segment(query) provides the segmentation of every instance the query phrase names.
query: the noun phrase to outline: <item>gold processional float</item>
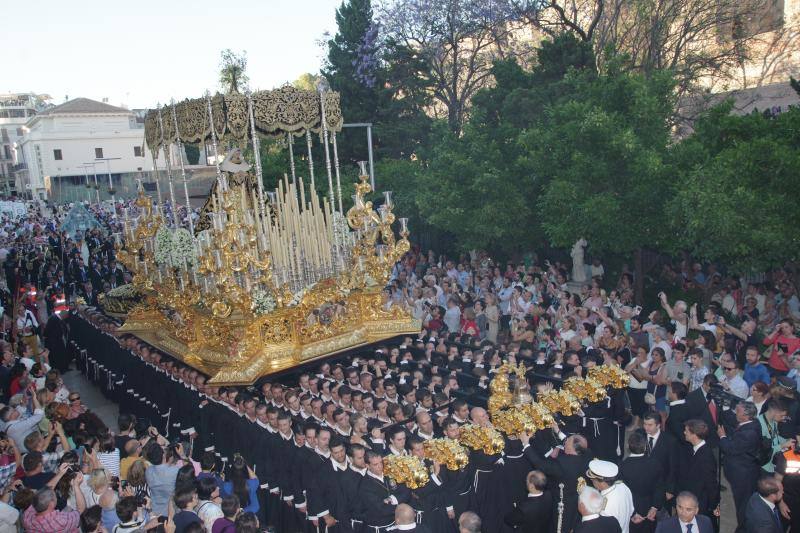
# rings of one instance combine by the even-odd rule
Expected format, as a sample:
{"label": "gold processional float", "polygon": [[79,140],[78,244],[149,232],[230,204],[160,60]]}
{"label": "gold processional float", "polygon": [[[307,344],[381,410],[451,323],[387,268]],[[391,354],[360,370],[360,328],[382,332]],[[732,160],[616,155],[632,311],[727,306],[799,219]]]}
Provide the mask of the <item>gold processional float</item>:
{"label": "gold processional float", "polygon": [[[400,335],[418,333],[422,324],[406,310],[388,303],[382,292],[393,266],[409,249],[407,220],[394,216],[391,192],[384,193],[384,201],[376,209],[367,196],[372,192],[366,167],[362,162],[351,209],[343,212],[335,133],[342,125],[338,94],[322,88],[317,92],[285,87],[278,90],[200,98],[149,111],[145,123],[145,137],[156,162],[156,153],[163,151],[173,207],[175,203],[169,147],[175,143],[181,152],[183,143],[210,143],[217,176],[197,227],[180,228],[141,189],[134,208],[124,211],[124,234],[116,236],[117,257],[133,274],[132,287],[141,299],[128,311],[119,332],[131,334],[210,376],[209,382],[218,385],[253,384],[258,378],[327,356]],[[273,192],[264,192],[259,153],[259,135],[286,137],[292,169]],[[329,196],[321,201],[316,192],[312,153],[312,134],[319,134],[324,146]],[[307,181],[296,175],[293,149],[294,137],[305,137],[309,160]],[[244,155],[248,149],[255,163],[255,173]],[[333,181],[330,145],[333,149],[336,188]],[[393,225],[397,222],[399,238],[394,237]],[[105,303],[114,304],[112,292]]]}

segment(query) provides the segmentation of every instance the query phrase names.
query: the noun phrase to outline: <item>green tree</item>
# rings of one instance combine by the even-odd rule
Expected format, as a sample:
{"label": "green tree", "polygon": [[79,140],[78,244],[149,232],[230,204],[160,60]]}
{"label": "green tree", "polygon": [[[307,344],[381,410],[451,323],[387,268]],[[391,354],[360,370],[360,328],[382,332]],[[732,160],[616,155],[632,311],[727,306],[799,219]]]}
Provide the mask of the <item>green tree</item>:
{"label": "green tree", "polygon": [[770,120],[757,112],[746,116],[731,115],[732,103],[728,102],[709,111],[696,123],[694,134],[673,148],[672,157],[679,180],[675,195],[669,206],[670,220],[674,221],[673,231],[680,236],[679,245],[701,259],[718,261],[743,270],[768,268],[796,258],[799,243],[800,212],[795,205],[800,193],[800,109],[793,108]]}
{"label": "green tree", "polygon": [[247,63],[247,55],[245,50],[238,54],[229,49],[225,49],[221,53],[219,80],[221,86],[226,94],[238,93],[245,89],[249,81],[249,78],[246,73]]}
{"label": "green tree", "polygon": [[647,78],[621,71],[619,58],[609,61],[607,71],[598,76],[568,75],[569,98],[547,109],[541,122],[523,134],[520,139],[526,153],[525,162],[534,180],[544,182],[543,191],[537,202],[543,230],[553,245],[567,247],[583,236],[587,239],[594,253],[611,252],[633,254],[638,283],[637,296],[641,299],[643,278],[641,253],[644,248],[662,248],[670,237],[664,220],[665,202],[672,192],[665,159],[669,138],[669,119],[673,110],[674,81],[668,73],[660,72]]}
{"label": "green tree", "polygon": [[538,124],[542,119],[546,106],[570,93],[564,80],[564,75],[571,72],[590,77],[594,75],[594,58],[589,44],[579,42],[572,34],[564,34],[551,41],[544,41],[537,54],[537,63],[531,72],[526,71],[513,59],[495,62],[492,70],[495,86],[478,91],[473,100],[471,117],[459,138],[441,127],[433,137],[444,139],[432,151],[425,178],[420,180],[417,199],[421,215],[431,225],[454,236],[459,248],[486,247],[499,252],[512,252],[542,244],[543,238],[536,203],[544,182],[533,177],[525,145],[519,141],[525,130]]}

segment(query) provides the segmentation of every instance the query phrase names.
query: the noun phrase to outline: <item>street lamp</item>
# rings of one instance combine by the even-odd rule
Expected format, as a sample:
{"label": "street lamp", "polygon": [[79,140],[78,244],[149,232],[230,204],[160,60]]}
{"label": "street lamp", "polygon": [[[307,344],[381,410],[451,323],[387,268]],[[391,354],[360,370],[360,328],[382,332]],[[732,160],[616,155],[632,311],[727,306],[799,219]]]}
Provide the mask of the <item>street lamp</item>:
{"label": "street lamp", "polygon": [[92,167],[94,176],[94,185],[96,192],[96,202],[99,206],[100,204],[100,199],[98,181],[97,182],[96,162],[85,162],[84,165],[87,165]]}
{"label": "street lamp", "polygon": [[82,168],[84,169],[85,179],[85,186],[87,189],[87,200],[90,204],[91,200],[91,194],[89,190],[91,187],[88,176],[88,172],[87,169],[94,166],[92,165],[94,164],[82,164],[84,165],[79,165],[78,168]]}
{"label": "street lamp", "polygon": [[114,213],[116,209],[115,206],[116,203],[114,191],[110,169],[110,160],[119,160],[123,158],[117,157],[113,158],[96,158],[96,161],[106,161],[107,165],[107,170],[109,185],[109,192],[112,197],[112,202],[114,206]]}

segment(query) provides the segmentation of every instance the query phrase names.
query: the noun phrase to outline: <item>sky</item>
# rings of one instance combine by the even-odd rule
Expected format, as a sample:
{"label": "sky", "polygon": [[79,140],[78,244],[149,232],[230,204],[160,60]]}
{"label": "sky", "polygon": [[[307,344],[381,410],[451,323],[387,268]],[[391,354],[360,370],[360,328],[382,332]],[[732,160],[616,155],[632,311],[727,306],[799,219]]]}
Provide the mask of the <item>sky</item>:
{"label": "sky", "polygon": [[129,2],[118,0],[30,0],[15,4],[11,12],[5,11],[0,38],[3,61],[0,73],[0,93],[29,92],[50,94],[55,104],[63,103],[66,98],[86,97],[132,108],[148,108],[174,100],[202,96],[206,90],[219,90],[218,75],[221,50],[228,48],[238,52],[246,49],[251,90],[270,89],[294,80],[306,72],[318,73],[324,53],[319,43],[325,32],[336,33],[335,12],[342,0],[216,0],[136,0]]}

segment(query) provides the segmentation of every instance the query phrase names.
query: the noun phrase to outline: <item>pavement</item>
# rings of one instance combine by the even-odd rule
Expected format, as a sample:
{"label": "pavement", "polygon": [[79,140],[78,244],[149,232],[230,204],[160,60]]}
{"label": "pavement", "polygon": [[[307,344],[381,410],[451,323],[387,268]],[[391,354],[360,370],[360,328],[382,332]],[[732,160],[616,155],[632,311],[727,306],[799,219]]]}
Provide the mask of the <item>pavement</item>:
{"label": "pavement", "polygon": [[62,378],[65,385],[70,392],[79,392],[83,404],[94,413],[114,432],[118,432],[118,426],[119,406],[105,398],[98,388],[93,385],[80,371],[75,370],[71,370],[63,374]]}

